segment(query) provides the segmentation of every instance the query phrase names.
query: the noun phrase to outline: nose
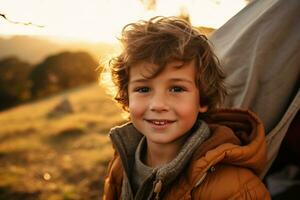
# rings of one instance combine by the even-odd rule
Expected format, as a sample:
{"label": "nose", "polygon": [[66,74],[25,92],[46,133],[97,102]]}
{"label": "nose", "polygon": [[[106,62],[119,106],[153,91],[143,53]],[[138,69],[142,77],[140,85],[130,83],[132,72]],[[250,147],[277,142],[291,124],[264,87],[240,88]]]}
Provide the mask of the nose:
{"label": "nose", "polygon": [[151,111],[158,112],[164,112],[169,110],[169,108],[168,101],[166,96],[160,93],[154,93],[152,97],[149,104],[149,108]]}

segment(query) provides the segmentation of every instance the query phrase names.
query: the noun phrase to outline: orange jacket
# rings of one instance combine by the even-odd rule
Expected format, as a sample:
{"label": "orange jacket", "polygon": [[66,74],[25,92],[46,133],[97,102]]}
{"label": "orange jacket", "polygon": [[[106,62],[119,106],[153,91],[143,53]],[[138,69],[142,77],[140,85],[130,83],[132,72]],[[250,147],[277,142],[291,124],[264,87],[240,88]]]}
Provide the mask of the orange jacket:
{"label": "orange jacket", "polygon": [[[236,109],[220,109],[204,119],[209,125],[212,135],[195,151],[191,160],[186,168],[171,186],[165,190],[163,195],[159,194],[162,189],[163,185],[159,184],[154,184],[154,191],[160,199],[170,200],[185,199],[202,199],[206,200],[233,199],[257,199],[268,200],[270,197],[268,192],[264,185],[258,177],[265,167],[266,157],[266,145],[263,126],[258,118],[252,112]],[[123,168],[118,154],[116,151],[114,157],[109,166],[108,171],[108,175],[105,181],[103,200],[110,200],[121,199],[121,191],[123,176]]]}

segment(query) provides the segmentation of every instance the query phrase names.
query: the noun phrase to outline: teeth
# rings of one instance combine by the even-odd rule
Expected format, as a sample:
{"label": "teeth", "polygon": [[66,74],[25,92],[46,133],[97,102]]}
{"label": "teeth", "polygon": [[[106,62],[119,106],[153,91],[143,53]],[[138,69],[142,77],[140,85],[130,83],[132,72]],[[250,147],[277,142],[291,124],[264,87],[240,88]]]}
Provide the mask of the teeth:
{"label": "teeth", "polygon": [[163,125],[167,123],[166,121],[151,121],[156,125]]}

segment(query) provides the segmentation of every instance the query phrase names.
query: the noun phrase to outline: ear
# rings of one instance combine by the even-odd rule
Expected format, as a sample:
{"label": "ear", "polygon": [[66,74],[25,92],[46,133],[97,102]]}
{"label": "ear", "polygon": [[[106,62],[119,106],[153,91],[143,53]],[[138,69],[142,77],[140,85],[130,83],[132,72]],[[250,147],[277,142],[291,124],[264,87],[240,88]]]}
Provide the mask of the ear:
{"label": "ear", "polygon": [[208,110],[208,106],[199,106],[199,111],[200,113],[204,113]]}

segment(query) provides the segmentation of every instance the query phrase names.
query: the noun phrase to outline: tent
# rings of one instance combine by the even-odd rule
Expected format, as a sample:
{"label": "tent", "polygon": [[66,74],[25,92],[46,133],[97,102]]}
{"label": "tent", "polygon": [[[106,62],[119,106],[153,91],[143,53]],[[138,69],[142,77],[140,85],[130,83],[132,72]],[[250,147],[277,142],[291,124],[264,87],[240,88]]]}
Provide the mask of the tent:
{"label": "tent", "polygon": [[248,108],[257,113],[264,123],[267,135],[268,151],[268,162],[266,170],[262,175],[263,177],[276,157],[282,141],[286,133],[291,122],[299,110],[300,104],[299,80],[300,74],[300,0],[255,0],[250,2],[247,6],[211,35],[210,39],[217,55],[227,75],[226,82],[229,89],[229,95],[225,102],[225,106],[243,108]]}

